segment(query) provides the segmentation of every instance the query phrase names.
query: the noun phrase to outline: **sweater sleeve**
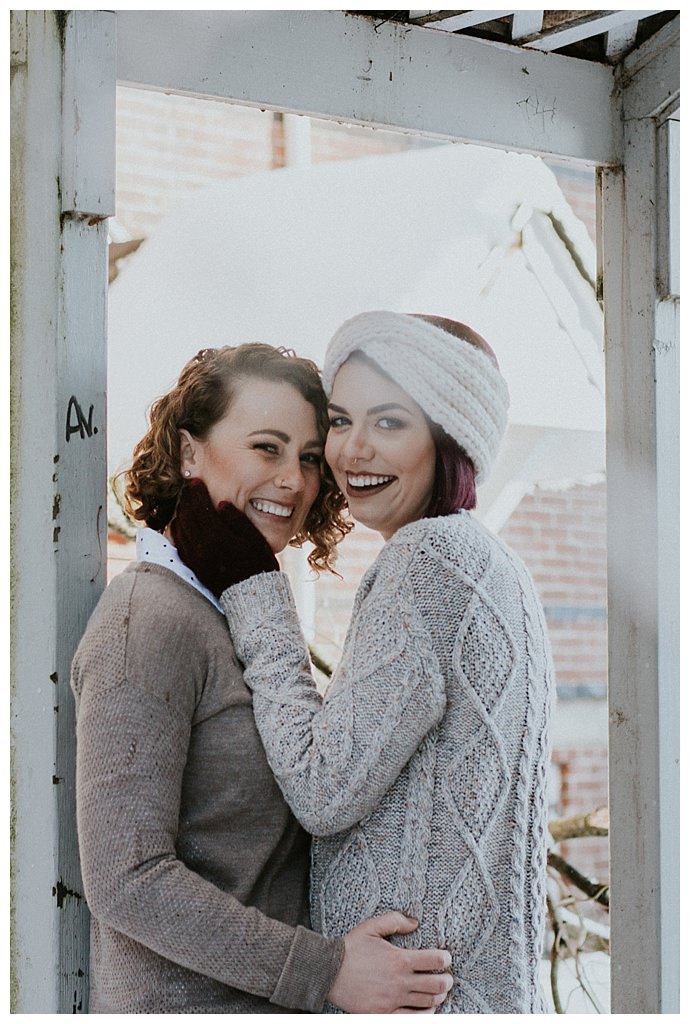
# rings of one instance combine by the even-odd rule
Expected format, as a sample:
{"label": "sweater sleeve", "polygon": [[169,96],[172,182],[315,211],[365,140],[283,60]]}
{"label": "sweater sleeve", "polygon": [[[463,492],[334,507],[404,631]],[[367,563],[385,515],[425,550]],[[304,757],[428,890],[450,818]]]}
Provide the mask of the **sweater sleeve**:
{"label": "sweater sleeve", "polygon": [[[86,899],[93,914],[103,922],[167,958],[194,971],[287,1008],[319,1012],[342,962],[343,945],[301,927],[293,927],[268,917],[190,870],[177,856],[176,845],[182,782],[191,730],[191,716],[183,700],[180,704],[137,682],[115,677],[108,685],[90,685],[88,665],[79,668],[77,732],[77,814],[82,872]],[[100,655],[101,666],[110,653],[95,646],[88,661]]]}
{"label": "sweater sleeve", "polygon": [[365,599],[356,605],[345,645],[345,653],[323,701],[311,676],[309,653],[301,629],[288,579],[283,573],[266,573],[229,587],[221,598],[237,653],[245,665],[245,680],[254,693],[254,714],[270,765],[291,808],[307,830],[318,836],[334,834],[353,825],[375,809],[427,734],[439,722],[445,709],[445,683],[429,633],[413,598],[408,572],[381,573]]}

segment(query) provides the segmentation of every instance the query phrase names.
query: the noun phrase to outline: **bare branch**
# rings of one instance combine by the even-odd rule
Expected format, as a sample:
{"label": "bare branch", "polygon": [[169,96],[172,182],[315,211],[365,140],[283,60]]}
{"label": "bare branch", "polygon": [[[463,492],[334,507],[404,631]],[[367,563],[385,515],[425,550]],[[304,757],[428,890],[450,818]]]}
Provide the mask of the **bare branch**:
{"label": "bare branch", "polygon": [[554,841],[558,842],[570,839],[591,836],[607,836],[609,831],[609,814],[607,805],[598,808],[591,812],[554,820],[548,826]]}
{"label": "bare branch", "polygon": [[609,885],[588,879],[562,857],[553,851],[548,851],[547,863],[557,871],[572,884],[592,900],[604,906],[608,909],[609,905]]}
{"label": "bare branch", "polygon": [[310,645],[309,650],[310,657],[312,662],[317,669],[330,679],[333,674],[333,668],[318,655]]}
{"label": "bare branch", "polygon": [[550,897],[547,895],[547,908],[551,920],[554,936],[550,954],[550,985],[555,1011],[558,1015],[564,1012],[562,1005],[558,988],[558,974],[559,958],[558,947],[561,940],[561,932],[563,928],[563,924]]}

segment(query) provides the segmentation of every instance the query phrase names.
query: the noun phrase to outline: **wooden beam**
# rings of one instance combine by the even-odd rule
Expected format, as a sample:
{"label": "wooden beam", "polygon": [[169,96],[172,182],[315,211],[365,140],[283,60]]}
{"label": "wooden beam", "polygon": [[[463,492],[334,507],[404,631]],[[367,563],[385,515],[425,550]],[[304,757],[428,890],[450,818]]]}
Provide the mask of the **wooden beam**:
{"label": "wooden beam", "polygon": [[115,99],[106,70],[115,68],[115,18],[105,24],[99,11],[82,11],[77,18],[74,12],[68,12],[65,33],[64,56],[62,172],[61,181],[62,213],[78,213],[102,219],[113,215],[115,210]]}
{"label": "wooden beam", "polygon": [[544,11],[515,11],[513,15],[511,27],[511,40],[517,43],[537,34],[542,30]]}
{"label": "wooden beam", "polygon": [[680,154],[680,121],[670,117],[659,128],[659,147],[658,160],[659,172],[657,186],[658,229],[657,240],[658,280],[661,295],[665,298],[680,298],[680,176],[679,172]]}
{"label": "wooden beam", "polygon": [[[644,43],[631,52],[616,69],[616,79],[620,88],[626,91],[626,108],[630,117],[662,119],[679,111],[680,99],[680,18],[678,17],[665,25]],[[650,109],[652,97],[657,105]]]}
{"label": "wooden beam", "polygon": [[[29,11],[12,11],[13,71],[11,86],[10,208],[11,266],[10,291],[12,358],[10,365],[10,645],[13,653],[10,669],[10,834],[11,882],[10,1013],[53,1012],[57,1007],[58,917],[54,898],[57,816],[54,788],[49,782],[55,772],[54,679],[55,665],[54,584],[50,514],[54,497],[52,451],[46,452],[46,418],[52,427],[54,409],[52,375],[44,369],[55,335],[60,213],[56,184],[60,173],[61,56],[55,22]],[[29,466],[37,473],[37,479],[30,478]]]}
{"label": "wooden beam", "polygon": [[368,18],[332,11],[118,11],[118,78],[124,84],[228,100],[253,106],[421,134],[432,138],[457,140],[552,156],[568,157],[587,164],[617,162],[620,157],[620,126],[611,68],[568,58],[527,51],[508,45],[391,22],[377,26]]}
{"label": "wooden beam", "polygon": [[511,15],[513,11],[503,11],[473,10],[454,15],[450,12],[445,16],[429,23],[426,27],[450,32],[459,31]]}
{"label": "wooden beam", "polygon": [[[69,669],[75,649],[105,582],[106,520],[106,334],[107,214],[112,213],[114,142],[103,129],[114,124],[115,83],[114,12],[11,12],[23,20],[24,60],[16,66],[12,84],[12,496],[11,605],[12,679],[12,1010],[19,1013],[79,1013],[87,1010],[89,917],[80,881],[75,810],[75,728]],[[102,143],[97,151],[85,150],[97,137]]]}
{"label": "wooden beam", "polygon": [[614,63],[622,57],[633,48],[636,40],[638,25],[638,21],[634,21],[627,24],[616,27],[609,30],[606,35],[605,52],[607,60]]}
{"label": "wooden beam", "polygon": [[678,304],[659,283],[658,237],[661,228],[657,188],[667,186],[659,172],[659,125],[651,112],[665,108],[668,95],[668,49],[657,40],[634,75],[622,69],[625,136],[625,167],[602,172],[601,238],[606,336],[608,523],[609,553],[608,595],[610,800],[612,1003],[613,1013],[679,1013],[680,898],[679,893],[679,534],[679,349]]}
{"label": "wooden beam", "polygon": [[542,33],[538,38],[527,42],[522,45],[543,51],[554,51],[600,34],[608,32],[620,26],[635,22],[660,12],[655,10],[651,11],[625,11],[602,11],[589,14]]}

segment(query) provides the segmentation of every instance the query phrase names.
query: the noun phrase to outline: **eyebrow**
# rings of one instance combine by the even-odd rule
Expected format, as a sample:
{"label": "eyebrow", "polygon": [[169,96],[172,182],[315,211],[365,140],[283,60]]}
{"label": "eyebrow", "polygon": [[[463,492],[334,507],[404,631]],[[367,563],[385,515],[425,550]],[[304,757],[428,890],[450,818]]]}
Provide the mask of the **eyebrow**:
{"label": "eyebrow", "polygon": [[[268,435],[276,437],[284,443],[289,443],[291,439],[289,435],[276,429],[267,428],[252,432],[247,436],[252,437],[262,435]],[[306,442],[303,448],[323,448],[323,442],[317,439]]]}
{"label": "eyebrow", "polygon": [[[394,409],[400,409],[406,412],[410,415],[413,415],[412,411],[400,403],[386,403],[369,408],[366,413],[368,415],[376,414]],[[333,411],[347,414],[347,410],[333,403],[329,403],[328,408]]]}

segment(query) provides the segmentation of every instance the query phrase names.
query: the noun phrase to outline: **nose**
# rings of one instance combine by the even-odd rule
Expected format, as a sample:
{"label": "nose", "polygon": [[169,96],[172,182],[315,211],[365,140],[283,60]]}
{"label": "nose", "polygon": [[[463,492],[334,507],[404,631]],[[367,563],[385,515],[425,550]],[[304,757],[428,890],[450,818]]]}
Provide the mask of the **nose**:
{"label": "nose", "polygon": [[287,489],[293,492],[298,493],[305,488],[305,479],[302,464],[298,458],[282,464],[276,475],[276,484],[279,489]]}
{"label": "nose", "polygon": [[347,433],[343,443],[342,454],[347,462],[366,461],[372,458],[374,453],[374,448],[369,439],[368,432],[365,427],[358,428],[352,427]]}

